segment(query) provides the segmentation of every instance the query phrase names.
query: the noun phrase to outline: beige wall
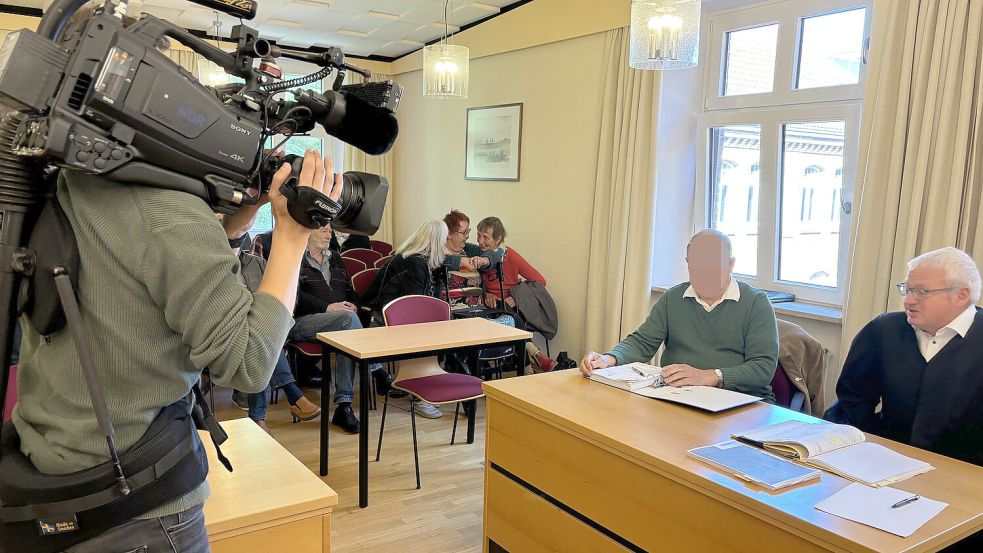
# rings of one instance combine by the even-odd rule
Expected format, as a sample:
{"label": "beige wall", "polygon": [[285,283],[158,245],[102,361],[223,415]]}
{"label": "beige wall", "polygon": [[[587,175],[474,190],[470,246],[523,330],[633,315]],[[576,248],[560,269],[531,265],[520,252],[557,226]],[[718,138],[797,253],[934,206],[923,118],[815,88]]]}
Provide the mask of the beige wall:
{"label": "beige wall", "polygon": [[[509,233],[508,242],[545,276],[558,307],[561,331],[551,346],[553,354],[562,349],[578,355],[583,331],[583,302],[586,292],[586,270],[599,133],[603,35],[598,34],[478,59],[471,62],[470,96],[466,101],[422,99],[421,73],[417,71],[396,76],[406,88],[399,112],[401,131],[395,149],[392,204],[396,240],[402,240],[426,218],[441,217],[453,207],[471,216],[473,230],[481,218],[494,214],[502,219]],[[464,179],[466,116],[467,107],[523,102],[520,182],[469,181]]]}

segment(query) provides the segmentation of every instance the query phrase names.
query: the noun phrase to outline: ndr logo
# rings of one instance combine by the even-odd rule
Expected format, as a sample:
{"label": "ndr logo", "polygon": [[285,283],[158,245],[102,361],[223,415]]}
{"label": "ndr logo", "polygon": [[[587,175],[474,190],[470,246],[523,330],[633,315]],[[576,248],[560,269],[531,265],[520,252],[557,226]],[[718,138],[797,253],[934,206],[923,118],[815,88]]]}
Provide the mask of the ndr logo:
{"label": "ndr logo", "polygon": [[184,105],[178,107],[177,113],[179,117],[190,123],[200,127],[204,126],[205,122],[205,116],[202,114]]}

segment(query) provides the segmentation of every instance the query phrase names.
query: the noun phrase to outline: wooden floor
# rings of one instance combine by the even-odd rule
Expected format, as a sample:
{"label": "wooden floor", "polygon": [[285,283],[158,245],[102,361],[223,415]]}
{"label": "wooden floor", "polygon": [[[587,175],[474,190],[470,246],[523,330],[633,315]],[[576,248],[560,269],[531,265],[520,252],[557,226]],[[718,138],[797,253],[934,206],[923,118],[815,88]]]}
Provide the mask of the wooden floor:
{"label": "wooden floor", "polygon": [[[382,407],[381,397],[376,411],[370,411],[370,492],[368,509],[358,509],[358,438],[331,424],[329,476],[323,478],[339,495],[339,503],[334,511],[331,540],[332,552],[392,551],[421,552],[481,552],[485,413],[484,399],[479,399],[475,444],[466,444],[466,418],[460,416],[456,445],[449,445],[453,419],[453,406],[441,407],[445,414],[440,420],[417,417],[422,489],[416,491],[409,413],[389,408],[381,461],[374,462]],[[319,420],[293,424],[291,420],[287,402],[282,395],[278,404],[270,406],[267,421],[277,441],[316,474],[318,469],[318,442]],[[216,394],[216,410],[221,421],[247,416],[231,402],[231,391],[220,389]],[[320,405],[318,390],[303,387],[304,395]],[[331,417],[332,408],[324,408],[324,416]],[[396,400],[405,405],[406,399]]]}

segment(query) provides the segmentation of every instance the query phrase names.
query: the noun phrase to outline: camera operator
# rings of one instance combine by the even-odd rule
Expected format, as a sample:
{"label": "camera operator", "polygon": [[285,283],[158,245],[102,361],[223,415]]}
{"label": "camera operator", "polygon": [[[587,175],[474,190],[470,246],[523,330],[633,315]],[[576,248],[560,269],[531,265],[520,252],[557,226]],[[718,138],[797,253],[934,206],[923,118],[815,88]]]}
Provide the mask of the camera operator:
{"label": "camera operator", "polygon": [[[215,383],[251,392],[265,389],[291,325],[300,265],[311,231],[292,220],[279,188],[291,174],[286,164],[274,175],[268,198],[277,224],[273,236],[276,246],[256,294],[243,288],[233,270],[238,261],[230,252],[227,235],[206,202],[183,192],[116,183],[94,176],[64,169],[58,179],[57,197],[76,236],[82,265],[76,283],[82,317],[88,330],[91,350],[116,432],[116,443],[122,453],[140,438],[163,407],[184,399],[207,366]],[[13,416],[22,450],[41,473],[66,474],[105,462],[108,457],[82,376],[76,348],[67,329],[43,338],[22,318],[24,335],[19,373],[19,398]],[[209,551],[202,510],[208,491],[207,481],[192,492],[66,550],[72,553],[127,551],[199,553]],[[298,184],[319,190],[336,200],[341,195],[341,175],[332,180],[332,163],[315,152],[306,152]],[[251,205],[225,218],[224,227],[242,234],[260,206]]]}

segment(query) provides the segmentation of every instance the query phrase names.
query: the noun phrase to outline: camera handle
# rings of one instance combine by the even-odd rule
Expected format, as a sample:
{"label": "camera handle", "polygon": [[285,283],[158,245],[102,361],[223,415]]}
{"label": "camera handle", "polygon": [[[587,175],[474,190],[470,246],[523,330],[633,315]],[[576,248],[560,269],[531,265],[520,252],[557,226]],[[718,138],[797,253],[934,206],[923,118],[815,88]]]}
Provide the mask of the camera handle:
{"label": "camera handle", "polygon": [[[291,174],[279,190],[287,200],[288,212],[296,222],[310,229],[318,229],[330,223],[338,214],[341,210],[341,204],[322,193],[310,187],[303,187],[298,185],[299,176],[302,168],[303,158],[295,155],[287,155],[284,161],[291,164]],[[332,174],[326,178],[333,178]]]}

